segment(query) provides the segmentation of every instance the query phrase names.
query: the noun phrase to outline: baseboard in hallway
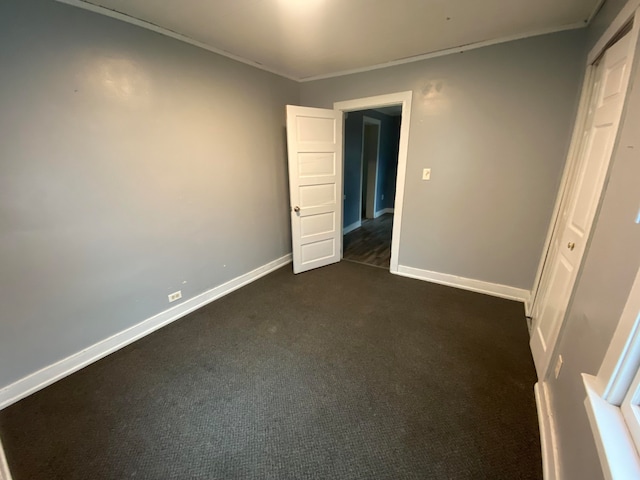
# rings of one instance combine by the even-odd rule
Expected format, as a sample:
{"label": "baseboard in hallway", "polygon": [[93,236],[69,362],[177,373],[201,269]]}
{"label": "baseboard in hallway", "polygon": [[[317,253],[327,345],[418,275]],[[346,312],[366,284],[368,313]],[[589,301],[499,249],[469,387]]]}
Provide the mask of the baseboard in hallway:
{"label": "baseboard in hallway", "polygon": [[74,354],[29,375],[5,387],[0,390],[0,410],[108,355],[204,306],[213,301],[238,289],[291,262],[292,258],[291,253],[284,256],[189,299],[178,305],[162,312]]}
{"label": "baseboard in hallway", "polygon": [[363,221],[359,220],[343,228],[343,235],[345,235],[361,227]]}

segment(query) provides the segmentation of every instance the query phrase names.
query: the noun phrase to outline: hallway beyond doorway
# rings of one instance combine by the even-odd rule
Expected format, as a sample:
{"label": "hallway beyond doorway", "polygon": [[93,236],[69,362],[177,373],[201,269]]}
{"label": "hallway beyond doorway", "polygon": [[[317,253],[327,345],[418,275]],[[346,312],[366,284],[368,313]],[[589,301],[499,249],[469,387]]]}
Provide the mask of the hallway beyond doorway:
{"label": "hallway beyond doorway", "polygon": [[362,226],[344,236],[344,244],[343,259],[388,269],[390,265],[393,213],[386,213],[374,219],[362,219]]}

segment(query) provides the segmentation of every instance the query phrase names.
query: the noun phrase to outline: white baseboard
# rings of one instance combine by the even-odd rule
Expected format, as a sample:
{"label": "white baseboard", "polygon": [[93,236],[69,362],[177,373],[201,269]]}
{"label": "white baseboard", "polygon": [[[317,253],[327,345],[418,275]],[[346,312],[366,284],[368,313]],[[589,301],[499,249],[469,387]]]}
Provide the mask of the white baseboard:
{"label": "white baseboard", "polygon": [[532,311],[532,302],[531,295],[529,295],[527,299],[524,302],[525,310],[525,314],[527,317],[531,317]]}
{"label": "white baseboard", "polygon": [[10,473],[8,465],[2,444],[0,439],[0,480],[12,480],[11,473]]}
{"label": "white baseboard", "polygon": [[129,344],[225,295],[234,291],[291,262],[291,253],[284,256],[192,298],[174,307],[164,311],[66,358],[31,374],[5,387],[0,390],[0,410],[37,391],[51,384]]}
{"label": "white baseboard", "polygon": [[543,480],[560,480],[557,447],[555,433],[555,422],[550,407],[546,387],[544,383],[539,382],[535,384],[534,389],[538,418],[540,434],[541,449],[543,465]]}
{"label": "white baseboard", "polygon": [[356,229],[361,227],[362,223],[361,220],[359,220],[343,228],[343,235],[345,235]]}
{"label": "white baseboard", "polygon": [[531,293],[527,290],[514,287],[498,284],[447,274],[399,265],[397,273],[399,275],[467,290],[499,297],[512,300],[527,302]]}

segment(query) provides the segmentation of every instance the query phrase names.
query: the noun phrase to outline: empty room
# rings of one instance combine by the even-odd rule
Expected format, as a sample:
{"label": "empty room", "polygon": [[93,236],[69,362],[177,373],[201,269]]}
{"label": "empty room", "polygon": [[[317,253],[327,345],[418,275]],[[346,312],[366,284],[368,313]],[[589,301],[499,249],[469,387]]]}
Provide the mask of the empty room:
{"label": "empty room", "polygon": [[0,480],[241,479],[640,479],[640,54],[640,0],[400,0],[126,0],[1,0],[0,11]]}

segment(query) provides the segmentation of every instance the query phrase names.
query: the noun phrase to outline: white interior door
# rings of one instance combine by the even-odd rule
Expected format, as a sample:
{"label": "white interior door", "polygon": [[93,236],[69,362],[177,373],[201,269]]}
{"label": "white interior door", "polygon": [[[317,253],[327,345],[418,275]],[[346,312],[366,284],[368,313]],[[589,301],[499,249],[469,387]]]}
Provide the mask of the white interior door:
{"label": "white interior door", "polygon": [[541,380],[547,375],[550,359],[563,322],[600,199],[602,190],[607,174],[626,94],[635,43],[635,36],[627,34],[607,50],[596,66],[594,91],[573,179],[568,183],[567,200],[561,210],[558,226],[553,235],[549,251],[549,259],[543,273],[541,284],[542,294],[537,299],[533,309],[533,330],[530,344],[538,376]]}
{"label": "white interior door", "polygon": [[338,111],[287,105],[287,134],[293,254],[293,273],[299,273],[340,261],[341,255],[342,227],[342,210],[341,206],[342,194],[342,112]]}

